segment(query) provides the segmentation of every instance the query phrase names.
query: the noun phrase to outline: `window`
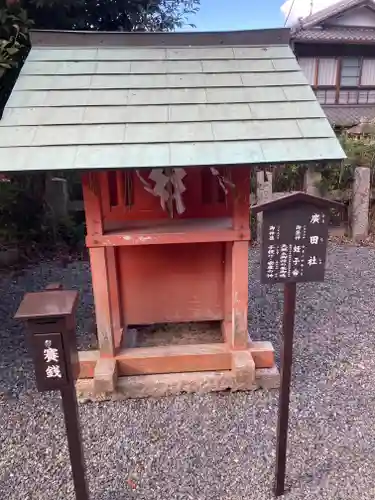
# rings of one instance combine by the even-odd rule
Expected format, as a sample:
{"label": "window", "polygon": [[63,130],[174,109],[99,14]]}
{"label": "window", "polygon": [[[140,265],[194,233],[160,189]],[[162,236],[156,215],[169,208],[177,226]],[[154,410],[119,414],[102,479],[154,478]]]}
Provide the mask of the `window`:
{"label": "window", "polygon": [[320,58],[317,60],[318,64],[318,77],[317,86],[335,86],[336,84],[337,64],[337,60],[334,58]]}
{"label": "window", "polygon": [[[367,90],[363,90],[362,94],[359,96],[358,92],[354,95],[352,91],[356,88],[365,87],[370,87],[375,88],[375,58],[349,57],[303,57],[298,59],[299,64],[309,83],[316,90],[319,101],[326,104],[341,103],[353,103],[355,101],[359,103],[370,102],[370,97]],[[340,97],[340,88],[343,92]]]}
{"label": "window", "polygon": [[315,86],[336,86],[337,63],[337,59],[332,57],[330,58],[313,58],[303,57],[298,60],[299,64],[307,79],[310,85]]}
{"label": "window", "polygon": [[355,87],[359,86],[360,74],[361,63],[361,59],[356,57],[343,57],[341,63],[341,74],[340,85],[343,87]]}
{"label": "window", "polygon": [[316,62],[315,58],[314,58],[303,57],[298,59],[298,62],[307,80],[310,85],[315,85],[315,66]]}
{"label": "window", "polygon": [[361,83],[362,86],[370,86],[375,87],[375,59],[364,59],[362,64]]}

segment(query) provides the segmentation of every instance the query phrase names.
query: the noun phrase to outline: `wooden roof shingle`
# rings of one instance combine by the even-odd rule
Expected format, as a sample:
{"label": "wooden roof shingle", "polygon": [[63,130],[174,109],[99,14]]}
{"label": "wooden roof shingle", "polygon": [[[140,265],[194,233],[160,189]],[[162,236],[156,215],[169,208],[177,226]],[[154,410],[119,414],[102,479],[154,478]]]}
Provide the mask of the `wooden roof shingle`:
{"label": "wooden roof shingle", "polygon": [[[26,170],[165,167],[230,164],[253,164],[339,160],[345,156],[325,116],[287,43],[266,45],[238,45],[225,43],[198,46],[191,42],[196,33],[186,34],[186,45],[144,46],[95,46],[95,33],[90,33],[91,45],[63,46],[34,45],[23,67],[0,122],[0,170]],[[97,33],[97,40],[104,35]],[[163,38],[168,41],[168,33]]]}

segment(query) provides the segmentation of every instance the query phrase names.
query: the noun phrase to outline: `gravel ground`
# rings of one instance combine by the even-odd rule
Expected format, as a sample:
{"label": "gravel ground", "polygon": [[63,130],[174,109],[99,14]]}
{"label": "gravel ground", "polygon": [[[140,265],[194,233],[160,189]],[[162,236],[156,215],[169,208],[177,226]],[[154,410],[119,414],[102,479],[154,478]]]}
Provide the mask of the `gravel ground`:
{"label": "gravel ground", "polygon": [[[292,391],[288,470],[288,493],[284,496],[290,500],[329,499],[373,500],[375,496],[375,347],[373,314],[375,302],[375,251],[370,248],[330,246],[326,283],[298,286],[298,306],[295,334],[295,359]],[[91,500],[189,500],[267,500],[272,498],[271,489],[275,455],[275,432],[277,409],[277,392],[258,391],[253,393],[194,395],[113,403],[89,404],[80,407]],[[83,331],[93,312],[87,263],[77,262],[65,268],[51,262],[38,265],[17,276],[1,276],[0,333],[0,498],[11,500],[74,499],[59,397],[53,394],[38,394],[35,389],[30,362],[26,353],[23,328],[11,319],[24,292],[43,288],[47,282],[61,280],[66,287],[82,289],[78,328]],[[270,339],[278,349],[282,292],[278,287],[260,287],[258,279],[258,252],[251,250],[250,318],[253,338]],[[81,347],[93,339],[80,339]]]}

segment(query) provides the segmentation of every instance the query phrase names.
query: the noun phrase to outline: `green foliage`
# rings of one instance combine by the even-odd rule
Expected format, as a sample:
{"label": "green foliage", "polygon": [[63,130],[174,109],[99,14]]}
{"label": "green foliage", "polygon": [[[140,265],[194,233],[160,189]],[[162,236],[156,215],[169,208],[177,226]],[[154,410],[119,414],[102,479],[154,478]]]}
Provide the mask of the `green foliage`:
{"label": "green foliage", "polygon": [[[33,20],[37,29],[77,30],[123,31],[171,31],[186,25],[188,17],[198,11],[200,0],[103,0],[99,2],[95,0],[23,0],[22,4],[29,19]],[[4,7],[9,9],[9,0],[7,6],[4,0],[0,0],[0,12]],[[20,5],[18,0],[13,0],[13,8]],[[4,23],[0,19],[0,26]],[[28,22],[25,17],[24,22]]]}
{"label": "green foliage", "polygon": [[83,221],[77,222],[70,218],[60,220],[57,224],[49,213],[44,201],[44,188],[45,176],[41,174],[27,175],[18,174],[11,177],[9,182],[0,182],[0,246],[12,245],[29,246],[37,245],[44,248],[49,248],[65,244],[71,249],[83,248],[85,227]]}
{"label": "green foliage", "polygon": [[329,164],[325,166],[321,169],[322,178],[320,186],[322,193],[338,190],[343,191],[351,188],[354,177],[354,172],[355,166],[350,164],[351,163],[343,162],[340,164]]}
{"label": "green foliage", "polygon": [[[3,78],[5,73],[15,67],[21,68],[28,51],[22,50],[30,47],[29,30],[32,25],[38,29],[112,31],[170,31],[185,26],[189,16],[197,12],[201,0],[100,0],[35,0],[23,0],[22,5],[20,0],[0,0],[0,78]],[[14,77],[2,82],[0,89],[0,117],[4,106],[18,74],[14,73]]]}
{"label": "green foliage", "polygon": [[[351,189],[354,178],[354,171],[356,166],[367,166],[371,168],[372,184],[375,179],[375,136],[351,136],[345,133],[338,137],[348,158],[342,162],[324,164],[316,167],[322,174],[322,179],[320,187],[322,193],[338,190],[342,191]],[[306,167],[302,165],[286,165],[274,169],[274,191],[279,192],[298,190],[302,189],[303,185],[303,179]]]}
{"label": "green foliage", "polygon": [[374,165],[375,155],[375,137],[370,135],[364,136],[363,135],[357,136],[342,135],[340,139],[342,146],[346,153],[348,157],[346,163],[356,166],[367,166],[371,167]]}
{"label": "green foliage", "polygon": [[371,170],[371,180],[373,184],[375,169],[375,138],[371,136],[351,136],[347,134],[342,134],[339,138],[342,146],[348,158],[340,164],[327,164],[322,170],[322,187],[323,191],[344,190],[350,190],[354,179],[354,171],[356,166],[368,166]]}
{"label": "green foliage", "polygon": [[24,9],[18,1],[12,2],[0,0],[0,38],[9,39],[12,37],[16,37],[20,43],[28,43],[28,31],[33,23],[28,17],[26,10]]}
{"label": "green foliage", "polygon": [[83,249],[84,245],[85,237],[85,222],[76,222],[73,218],[69,217],[58,222],[54,238],[54,242],[58,242],[63,243],[71,249]]}
{"label": "green foliage", "polygon": [[304,175],[305,168],[303,166],[296,164],[298,165],[289,165],[277,167],[274,169],[273,182],[273,192],[282,192],[302,190],[303,189]]}
{"label": "green foliage", "polygon": [[32,24],[27,18],[27,15],[25,10],[19,7],[19,4],[9,6],[2,0],[0,0],[0,77],[7,70],[18,66],[22,61],[22,49],[29,44],[28,30]]}
{"label": "green foliage", "polygon": [[13,39],[9,40],[0,40],[0,77],[4,70],[17,66],[17,62],[15,58],[19,51],[21,47],[21,45]]}
{"label": "green foliage", "polygon": [[[0,0],[0,119],[7,100],[30,48],[29,31],[31,25],[38,29],[125,31],[171,31],[186,25],[188,17],[198,11],[200,0],[100,0],[27,0],[23,0],[22,7],[20,0]],[[52,245],[63,241],[70,246],[81,245],[84,240],[84,222],[68,219],[55,224],[50,216],[44,202],[45,174],[35,175],[13,175],[9,183],[0,181],[0,244],[16,244],[39,243],[46,245]],[[76,179],[68,185],[77,186]],[[80,190],[76,189],[78,197]]]}
{"label": "green foliage", "polygon": [[25,10],[21,8],[17,0],[0,0],[0,98],[0,119],[1,119],[4,107],[8,99],[23,63],[28,53],[30,47],[29,38],[29,29],[33,24],[28,18]]}
{"label": "green foliage", "polygon": [[16,243],[21,243],[30,240],[34,240],[38,238],[44,215],[43,206],[31,192],[25,189],[22,183],[14,182],[0,182],[0,240],[3,244]]}

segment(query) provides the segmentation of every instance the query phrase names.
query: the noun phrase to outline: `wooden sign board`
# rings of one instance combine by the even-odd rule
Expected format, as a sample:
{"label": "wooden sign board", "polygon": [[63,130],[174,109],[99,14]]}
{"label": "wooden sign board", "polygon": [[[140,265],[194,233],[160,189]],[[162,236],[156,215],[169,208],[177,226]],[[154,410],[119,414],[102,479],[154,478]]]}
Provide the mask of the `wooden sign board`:
{"label": "wooden sign board", "polygon": [[261,262],[261,283],[272,283],[311,282],[324,281],[327,244],[328,240],[328,210],[316,207],[312,204],[298,203],[277,210],[264,212],[263,216]]}
{"label": "wooden sign board", "polygon": [[302,192],[297,192],[272,201],[260,204],[252,208],[253,213],[263,212],[261,264],[261,283],[284,283],[283,341],[281,357],[281,380],[277,434],[275,488],[275,495],[278,497],[285,493],[285,479],[290,390],[291,372],[293,353],[293,340],[296,298],[296,282],[315,282],[324,280],[327,244],[328,238],[328,226],[329,208],[342,209],[341,204]]}
{"label": "wooden sign board", "polygon": [[62,341],[62,337],[60,333],[44,333],[42,334],[33,334],[31,340],[37,388],[40,392],[59,390],[67,386],[69,382],[67,374],[65,355]]}

